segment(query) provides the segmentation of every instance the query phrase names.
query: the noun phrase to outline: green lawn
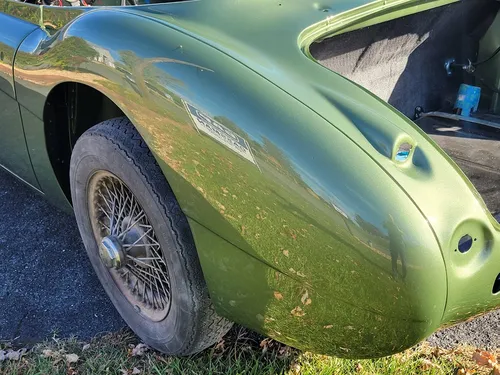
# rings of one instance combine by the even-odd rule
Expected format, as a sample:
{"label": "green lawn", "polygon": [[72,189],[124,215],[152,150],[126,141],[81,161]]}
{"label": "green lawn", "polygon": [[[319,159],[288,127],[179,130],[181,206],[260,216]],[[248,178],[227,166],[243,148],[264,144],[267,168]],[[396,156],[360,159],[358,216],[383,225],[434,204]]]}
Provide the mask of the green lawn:
{"label": "green lawn", "polygon": [[[0,374],[13,374],[40,375],[59,374],[63,375],[90,374],[96,375],[103,374],[252,374],[460,374],[489,374],[492,370],[487,366],[479,366],[472,359],[475,349],[468,347],[452,350],[444,350],[431,347],[425,344],[393,356],[374,360],[347,360],[301,352],[271,340],[264,338],[239,327],[235,327],[219,344],[197,355],[187,358],[169,357],[149,349],[141,355],[134,355],[134,349],[139,342],[135,336],[128,332],[117,333],[98,338],[86,343],[75,340],[59,340],[55,338],[32,348],[19,360],[5,360],[0,363]],[[2,349],[7,350],[8,346],[4,344]]]}

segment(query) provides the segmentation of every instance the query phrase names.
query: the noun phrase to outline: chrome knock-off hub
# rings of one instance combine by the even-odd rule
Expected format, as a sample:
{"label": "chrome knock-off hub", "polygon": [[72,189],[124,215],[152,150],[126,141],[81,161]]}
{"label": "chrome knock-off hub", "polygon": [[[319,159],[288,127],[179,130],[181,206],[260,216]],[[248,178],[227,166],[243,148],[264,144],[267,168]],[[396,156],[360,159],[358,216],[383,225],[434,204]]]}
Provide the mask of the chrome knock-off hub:
{"label": "chrome knock-off hub", "polygon": [[102,239],[99,249],[99,253],[101,260],[106,267],[110,269],[112,268],[119,269],[124,266],[126,258],[123,249],[122,245],[119,239],[114,236],[107,236]]}

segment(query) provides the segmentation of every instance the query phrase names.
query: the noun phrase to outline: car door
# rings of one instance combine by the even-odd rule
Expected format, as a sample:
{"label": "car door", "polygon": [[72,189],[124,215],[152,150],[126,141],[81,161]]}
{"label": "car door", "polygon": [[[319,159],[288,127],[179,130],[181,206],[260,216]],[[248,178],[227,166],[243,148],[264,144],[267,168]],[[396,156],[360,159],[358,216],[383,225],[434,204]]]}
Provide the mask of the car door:
{"label": "car door", "polygon": [[19,105],[16,99],[13,74],[13,65],[14,57],[18,47],[27,35],[39,27],[38,26],[0,12],[0,165],[26,182],[36,188],[39,188],[31,163],[25,139]]}

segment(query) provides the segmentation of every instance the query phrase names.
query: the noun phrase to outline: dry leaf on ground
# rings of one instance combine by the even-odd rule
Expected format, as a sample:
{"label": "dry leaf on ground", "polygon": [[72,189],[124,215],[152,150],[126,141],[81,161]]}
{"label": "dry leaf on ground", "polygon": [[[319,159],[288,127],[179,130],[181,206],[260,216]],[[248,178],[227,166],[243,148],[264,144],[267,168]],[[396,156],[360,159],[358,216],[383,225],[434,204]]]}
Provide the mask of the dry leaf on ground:
{"label": "dry leaf on ground", "polygon": [[477,351],[473,354],[472,358],[478,365],[492,367],[497,364],[497,360],[494,355],[486,351],[485,351],[475,350]]}
{"label": "dry leaf on ground", "polygon": [[305,312],[300,308],[302,307],[296,306],[291,312],[292,315],[297,317],[301,317],[305,315]]}
{"label": "dry leaf on ground", "polygon": [[294,362],[293,362],[290,367],[290,368],[294,374],[300,374],[301,372],[301,367],[298,363]]}
{"label": "dry leaf on ground", "polygon": [[260,343],[260,345],[259,345],[262,350],[262,353],[266,353],[268,349],[269,345],[272,340],[269,338],[265,338],[267,339],[263,339]]}
{"label": "dry leaf on ground", "polygon": [[50,358],[55,356],[55,352],[51,350],[47,349],[46,349],[42,351],[42,355],[41,356],[46,358]]}
{"label": "dry leaf on ground", "polygon": [[131,354],[133,356],[143,356],[145,353],[149,348],[146,344],[142,343],[141,343],[137,345],[132,349]]}
{"label": "dry leaf on ground", "polygon": [[307,290],[306,289],[301,298],[301,300],[302,304],[306,304],[306,302],[309,298],[309,295]]}
{"label": "dry leaf on ground", "polygon": [[21,348],[23,349],[16,350],[8,349],[7,351],[1,350],[0,351],[0,362],[8,360],[14,361],[18,361],[22,356],[26,354],[27,350],[26,348]]}
{"label": "dry leaf on ground", "polygon": [[80,357],[76,354],[72,353],[73,354],[67,354],[66,353],[65,358],[68,363],[74,363],[78,362],[79,358]]}
{"label": "dry leaf on ground", "polygon": [[420,369],[424,371],[430,370],[432,368],[440,368],[440,366],[427,359],[423,358],[421,361],[420,365]]}
{"label": "dry leaf on ground", "polygon": [[283,298],[283,296],[280,292],[276,291],[275,290],[274,295],[275,299],[280,300],[284,299]]}

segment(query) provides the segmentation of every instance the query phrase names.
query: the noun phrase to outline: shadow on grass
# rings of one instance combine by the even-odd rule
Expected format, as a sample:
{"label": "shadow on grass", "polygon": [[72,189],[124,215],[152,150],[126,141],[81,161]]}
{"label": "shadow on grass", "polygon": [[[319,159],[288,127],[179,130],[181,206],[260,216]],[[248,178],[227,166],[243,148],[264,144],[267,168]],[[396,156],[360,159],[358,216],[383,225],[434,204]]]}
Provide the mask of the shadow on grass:
{"label": "shadow on grass", "polygon": [[295,363],[295,359],[302,353],[298,350],[268,338],[266,338],[241,326],[235,325],[228,333],[218,344],[190,358],[193,361],[201,361],[214,365],[213,370],[224,370],[223,373],[251,373],[260,374],[283,373],[288,372]]}
{"label": "shadow on grass", "polygon": [[[73,339],[59,339],[55,337],[28,350],[24,357],[17,361],[0,361],[0,374],[48,374],[75,375],[90,374],[94,375],[107,374],[127,375],[135,374],[270,374],[295,373],[296,359],[300,355],[299,351],[250,331],[240,326],[234,326],[220,342],[198,354],[187,357],[168,356],[150,349],[138,350],[140,341],[129,329],[96,337],[88,343]],[[9,345],[1,344],[0,350],[9,350]],[[74,358],[75,354],[78,361],[74,362],[67,358]]]}
{"label": "shadow on grass", "polygon": [[[235,326],[218,344],[198,354],[188,357],[167,356],[149,349],[144,350],[138,338],[129,330],[104,335],[92,339],[90,343],[71,339],[59,339],[55,337],[26,351],[20,359],[0,361],[0,374],[32,374],[77,375],[89,374],[124,375],[153,374],[158,375],[197,374],[227,374],[231,375],[250,374],[254,375],[267,374],[305,375],[326,374],[349,375],[353,374],[368,375],[378,374],[385,375],[418,374],[426,375],[465,374],[491,374],[491,368],[477,365],[472,358],[477,348],[465,346],[453,349],[441,349],[424,343],[406,351],[392,356],[377,359],[353,360],[325,356],[299,351],[259,335],[239,326]],[[11,350],[7,344],[0,344],[0,351]],[[500,351],[496,350],[491,354],[496,357],[500,357]]]}

